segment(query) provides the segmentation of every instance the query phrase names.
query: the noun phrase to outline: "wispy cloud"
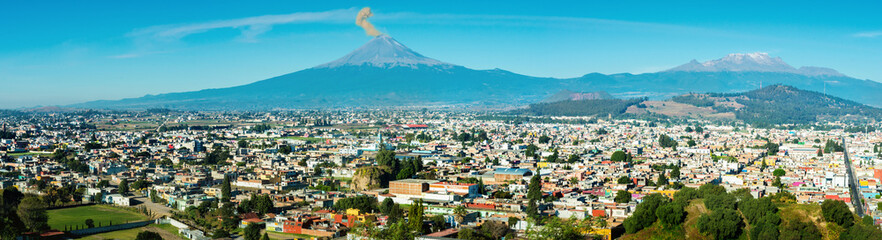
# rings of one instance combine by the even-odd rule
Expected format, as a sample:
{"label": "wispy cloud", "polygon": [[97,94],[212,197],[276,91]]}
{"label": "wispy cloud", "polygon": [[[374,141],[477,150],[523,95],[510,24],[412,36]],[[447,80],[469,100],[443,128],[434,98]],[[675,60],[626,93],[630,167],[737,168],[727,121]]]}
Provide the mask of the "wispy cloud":
{"label": "wispy cloud", "polygon": [[873,38],[882,36],[882,31],[870,31],[868,32],[862,32],[856,33],[852,35],[853,37],[864,38]]}
{"label": "wispy cloud", "polygon": [[318,12],[300,12],[288,14],[276,15],[267,15],[225,20],[221,20],[198,23],[166,25],[154,26],[136,30],[127,35],[131,37],[149,37],[158,40],[176,40],[194,34],[202,33],[219,29],[238,29],[242,32],[241,40],[248,41],[254,41],[257,36],[271,30],[273,25],[286,24],[321,22],[336,22],[353,21],[357,10],[353,8]]}

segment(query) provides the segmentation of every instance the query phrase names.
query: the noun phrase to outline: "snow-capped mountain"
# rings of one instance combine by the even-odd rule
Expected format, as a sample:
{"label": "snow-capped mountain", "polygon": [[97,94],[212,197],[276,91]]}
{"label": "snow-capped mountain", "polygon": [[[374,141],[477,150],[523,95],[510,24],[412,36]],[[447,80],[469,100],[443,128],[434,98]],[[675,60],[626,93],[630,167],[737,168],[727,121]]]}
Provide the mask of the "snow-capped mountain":
{"label": "snow-capped mountain", "polygon": [[700,62],[693,60],[688,63],[682,65],[668,70],[670,72],[676,72],[680,71],[685,72],[767,72],[790,73],[812,76],[844,76],[833,69],[816,67],[802,67],[798,69],[786,63],[779,57],[772,57],[765,53],[757,52],[755,53],[736,53],[730,54],[722,58],[704,62]]}
{"label": "snow-capped mountain", "polygon": [[424,56],[412,50],[394,39],[390,36],[384,34],[376,37],[361,47],[346,55],[334,61],[314,67],[317,68],[331,68],[345,66],[365,66],[363,65],[378,67],[418,67],[419,65],[445,67],[453,67],[454,65],[446,63],[430,58]]}

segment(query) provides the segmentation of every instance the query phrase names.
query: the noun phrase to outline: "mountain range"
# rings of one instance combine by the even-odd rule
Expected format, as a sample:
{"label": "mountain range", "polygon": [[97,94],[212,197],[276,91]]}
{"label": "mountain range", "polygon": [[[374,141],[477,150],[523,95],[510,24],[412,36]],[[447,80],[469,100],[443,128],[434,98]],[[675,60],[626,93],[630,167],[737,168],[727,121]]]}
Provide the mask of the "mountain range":
{"label": "mountain range", "polygon": [[[334,61],[299,71],[235,87],[153,95],[117,100],[104,100],[75,104],[67,107],[106,109],[137,109],[160,108],[191,110],[268,110],[272,109],[406,107],[502,108],[518,107],[552,98],[562,91],[573,93],[586,92],[603,92],[618,98],[646,97],[650,99],[663,99],[691,92],[740,92],[758,88],[762,85],[782,84],[815,91],[820,91],[869,105],[882,106],[882,83],[852,78],[831,69],[815,67],[794,68],[779,58],[763,53],[733,54],[720,59],[703,62],[693,61],[666,71],[641,74],[606,74],[594,73],[574,78],[548,78],[527,76],[499,69],[477,70],[444,62],[421,55],[387,35],[380,35],[354,51]],[[576,98],[593,96],[571,96]]]}

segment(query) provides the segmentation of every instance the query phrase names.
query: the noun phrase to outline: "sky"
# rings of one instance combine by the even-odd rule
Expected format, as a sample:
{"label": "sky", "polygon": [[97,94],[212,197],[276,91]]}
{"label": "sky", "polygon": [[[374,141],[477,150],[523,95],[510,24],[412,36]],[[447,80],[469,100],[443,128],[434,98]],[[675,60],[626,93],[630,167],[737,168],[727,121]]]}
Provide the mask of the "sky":
{"label": "sky", "polygon": [[371,7],[374,15],[369,20],[379,30],[425,56],[475,69],[499,68],[530,76],[568,78],[595,72],[608,74],[656,72],[674,67],[692,60],[705,61],[720,58],[731,53],[767,52],[796,67],[813,66],[830,67],[855,78],[882,81],[882,1],[542,1],[540,5],[532,1],[243,1],[0,1],[0,109],[73,104],[93,100],[130,98],[153,94],[237,86],[312,67],[339,58],[372,39],[355,22],[355,16],[361,7]]}

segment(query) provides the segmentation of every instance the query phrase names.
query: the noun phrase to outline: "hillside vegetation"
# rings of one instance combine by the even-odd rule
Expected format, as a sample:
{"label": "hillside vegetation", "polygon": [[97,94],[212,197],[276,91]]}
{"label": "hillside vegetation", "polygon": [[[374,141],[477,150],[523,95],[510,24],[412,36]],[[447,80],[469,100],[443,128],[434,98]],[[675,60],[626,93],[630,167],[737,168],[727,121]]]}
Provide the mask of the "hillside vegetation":
{"label": "hillside vegetation", "polygon": [[673,97],[668,101],[662,102],[639,99],[622,100],[614,99],[566,101],[533,104],[525,109],[514,111],[514,113],[542,116],[598,116],[607,117],[653,115],[657,116],[722,119],[734,118],[757,127],[765,127],[786,124],[811,124],[826,120],[842,120],[869,121],[882,119],[882,110],[852,101],[812,91],[801,90],[791,86],[781,85],[773,85],[756,90],[740,93],[710,93],[702,94],[692,93]]}
{"label": "hillside vegetation", "polygon": [[646,195],[635,211],[623,224],[627,234],[621,238],[626,240],[647,239],[680,239],[684,236],[688,239],[815,239],[876,239],[882,235],[882,231],[863,221],[850,211],[843,201],[827,200],[820,204],[795,204],[795,196],[785,191],[771,196],[755,199],[746,188],[727,193],[723,187],[712,184],[706,184],[697,189],[685,188],[678,191],[672,200],[659,194]]}

